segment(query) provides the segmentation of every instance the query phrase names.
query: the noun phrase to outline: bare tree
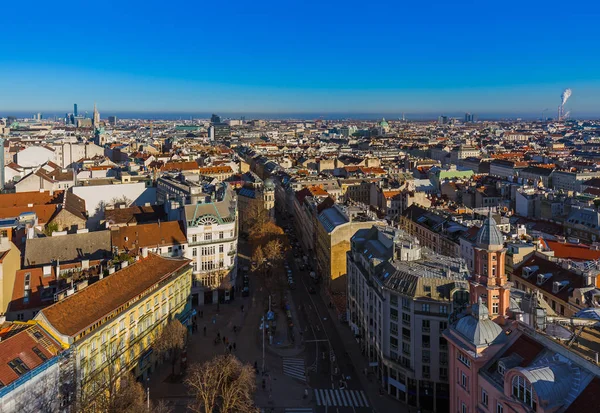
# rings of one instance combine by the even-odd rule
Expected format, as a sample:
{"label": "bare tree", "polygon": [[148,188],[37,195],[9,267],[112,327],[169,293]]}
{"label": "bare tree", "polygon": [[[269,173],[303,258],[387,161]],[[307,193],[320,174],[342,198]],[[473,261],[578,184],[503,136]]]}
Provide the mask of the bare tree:
{"label": "bare tree", "polygon": [[195,399],[188,407],[192,411],[196,413],[212,413],[216,408],[220,413],[259,412],[253,403],[253,394],[256,389],[255,374],[252,366],[242,364],[234,355],[220,355],[200,365],[193,365],[185,382]]}
{"label": "bare tree", "polygon": [[171,352],[172,370],[172,374],[175,374],[175,365],[179,355],[180,351],[184,349],[187,338],[187,328],[181,324],[180,320],[174,319],[167,323],[153,345],[153,349],[160,355],[164,355]]}

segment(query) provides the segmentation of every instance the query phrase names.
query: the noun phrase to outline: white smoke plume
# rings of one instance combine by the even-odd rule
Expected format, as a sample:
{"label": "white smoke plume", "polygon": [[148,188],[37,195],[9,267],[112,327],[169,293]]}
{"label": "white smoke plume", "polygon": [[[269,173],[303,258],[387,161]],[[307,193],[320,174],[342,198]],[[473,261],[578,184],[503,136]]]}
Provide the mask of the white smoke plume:
{"label": "white smoke plume", "polygon": [[561,97],[562,101],[561,105],[564,106],[572,94],[572,91],[569,87],[562,92]]}

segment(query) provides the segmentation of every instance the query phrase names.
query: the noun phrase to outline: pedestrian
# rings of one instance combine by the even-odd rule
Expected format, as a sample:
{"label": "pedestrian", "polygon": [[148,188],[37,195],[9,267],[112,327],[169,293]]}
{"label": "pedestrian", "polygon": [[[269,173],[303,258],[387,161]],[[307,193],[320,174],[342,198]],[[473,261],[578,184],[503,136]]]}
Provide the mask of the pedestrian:
{"label": "pedestrian", "polygon": [[236,350],[236,344],[234,341],[233,345],[233,349]]}
{"label": "pedestrian", "polygon": [[242,303],[241,307],[241,311],[243,314],[244,310],[244,306]]}
{"label": "pedestrian", "polygon": [[237,331],[237,325],[236,327],[234,324],[233,329],[234,335]]}
{"label": "pedestrian", "polygon": [[204,337],[205,336],[206,336],[207,329],[205,325],[203,328]]}
{"label": "pedestrian", "polygon": [[229,352],[230,354],[232,352],[232,348],[233,348],[231,344],[228,346]]}

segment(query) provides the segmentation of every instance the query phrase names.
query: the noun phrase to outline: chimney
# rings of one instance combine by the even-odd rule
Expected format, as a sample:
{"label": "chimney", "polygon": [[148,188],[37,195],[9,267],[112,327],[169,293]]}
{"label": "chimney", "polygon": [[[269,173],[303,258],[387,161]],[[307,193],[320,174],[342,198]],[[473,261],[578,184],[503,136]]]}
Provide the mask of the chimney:
{"label": "chimney", "polygon": [[144,247],[143,249],[142,247],[142,251],[141,253],[143,258],[147,258],[148,256],[148,248]]}

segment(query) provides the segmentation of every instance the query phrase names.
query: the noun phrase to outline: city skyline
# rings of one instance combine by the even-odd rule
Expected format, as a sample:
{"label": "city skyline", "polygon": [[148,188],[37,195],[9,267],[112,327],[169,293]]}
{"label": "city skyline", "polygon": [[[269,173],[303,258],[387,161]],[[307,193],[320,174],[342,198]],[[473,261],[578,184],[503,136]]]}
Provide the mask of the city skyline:
{"label": "city skyline", "polygon": [[[600,116],[600,82],[595,69],[600,59],[591,53],[596,5],[587,5],[585,9],[555,8],[545,3],[507,4],[500,9],[492,5],[467,2],[448,4],[437,2],[420,5],[374,3],[363,5],[334,2],[327,4],[295,6],[269,2],[246,4],[234,1],[225,8],[218,4],[183,5],[165,9],[163,4],[130,2],[111,9],[109,1],[95,25],[80,17],[93,11],[97,6],[79,4],[58,9],[34,0],[36,11],[24,22],[9,18],[0,30],[6,53],[0,67],[0,111],[53,111],[59,114],[75,102],[98,102],[104,112],[131,111],[297,113],[313,112],[426,113],[456,112],[534,114],[546,108],[555,114],[563,88],[572,87],[574,94],[567,108],[580,117]],[[182,15],[228,16],[202,19],[202,24],[192,24],[182,19]],[[13,4],[7,6],[7,16],[19,13]]]}

